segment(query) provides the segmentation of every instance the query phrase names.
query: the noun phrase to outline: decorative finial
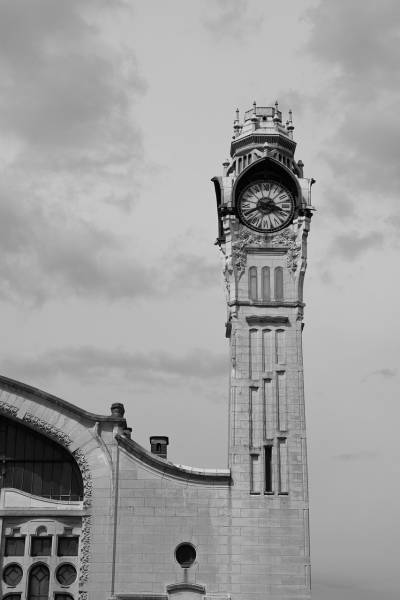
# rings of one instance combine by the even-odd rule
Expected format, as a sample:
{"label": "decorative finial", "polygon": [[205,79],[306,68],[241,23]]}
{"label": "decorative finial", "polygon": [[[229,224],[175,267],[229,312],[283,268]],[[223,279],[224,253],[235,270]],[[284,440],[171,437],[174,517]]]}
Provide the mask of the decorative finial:
{"label": "decorative finial", "polygon": [[288,134],[291,139],[293,139],[293,132],[294,128],[292,115],[292,111],[290,108],[289,113],[289,119],[287,124],[287,128]]}
{"label": "decorative finial", "polygon": [[256,105],[257,107],[256,102],[254,99],[253,106],[253,111],[255,115],[256,112]]}
{"label": "decorative finial", "polygon": [[273,119],[274,123],[276,124],[281,121],[280,120],[278,108],[278,102],[276,99],[275,105],[275,109]]}
{"label": "decorative finial", "polygon": [[239,110],[237,107],[236,112],[236,117],[234,121],[233,128],[234,132],[233,134],[233,138],[234,140],[236,136],[239,135],[240,131],[239,116]]}

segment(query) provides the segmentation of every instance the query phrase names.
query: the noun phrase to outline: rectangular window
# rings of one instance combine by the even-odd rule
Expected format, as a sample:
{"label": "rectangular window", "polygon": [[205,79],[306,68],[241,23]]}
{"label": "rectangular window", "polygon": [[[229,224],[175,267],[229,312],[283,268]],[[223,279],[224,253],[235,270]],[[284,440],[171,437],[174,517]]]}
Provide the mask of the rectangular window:
{"label": "rectangular window", "polygon": [[261,271],[262,275],[262,279],[261,283],[262,287],[262,300],[266,302],[270,300],[270,269],[268,266],[264,266]]}
{"label": "rectangular window", "polygon": [[255,494],[260,494],[260,462],[258,454],[250,454],[250,493]]}
{"label": "rectangular window", "polygon": [[260,359],[258,345],[258,330],[254,329],[250,329],[249,332],[249,379],[258,379],[259,375],[259,369]]}
{"label": "rectangular window", "polygon": [[258,279],[257,268],[253,266],[249,268],[248,273],[248,287],[249,299],[255,301],[259,300],[258,299]]}
{"label": "rectangular window", "polygon": [[275,300],[283,300],[284,295],[283,286],[283,268],[281,267],[277,267],[276,269],[275,267],[274,288]]}
{"label": "rectangular window", "polygon": [[59,536],[58,539],[57,556],[78,556],[79,537],[77,536]]}
{"label": "rectangular window", "polygon": [[264,428],[263,405],[261,395],[258,388],[250,388],[249,404],[250,426],[250,434],[249,439],[250,447],[260,447],[262,443]]}
{"label": "rectangular window", "polygon": [[32,536],[31,541],[31,556],[50,556],[52,548],[52,536]]}
{"label": "rectangular window", "polygon": [[5,542],[5,556],[24,556],[25,548],[25,537],[6,537]]}
{"label": "rectangular window", "polygon": [[277,383],[276,387],[277,397],[277,426],[278,430],[283,431],[287,431],[287,403],[286,380],[286,375],[284,371],[280,371],[282,372],[277,372]]}
{"label": "rectangular window", "polygon": [[276,363],[281,364],[286,363],[286,351],[285,336],[285,332],[282,328],[275,331],[275,355]]}
{"label": "rectangular window", "polygon": [[272,444],[264,447],[264,489],[265,493],[273,493],[273,477],[272,456],[272,451],[273,449]]}
{"label": "rectangular window", "polygon": [[287,442],[287,438],[280,438],[278,441],[278,451],[279,473],[279,494],[288,494],[288,461]]}
{"label": "rectangular window", "polygon": [[272,335],[272,331],[268,329],[264,329],[262,333],[262,351],[263,373],[271,369],[272,360],[271,359]]}

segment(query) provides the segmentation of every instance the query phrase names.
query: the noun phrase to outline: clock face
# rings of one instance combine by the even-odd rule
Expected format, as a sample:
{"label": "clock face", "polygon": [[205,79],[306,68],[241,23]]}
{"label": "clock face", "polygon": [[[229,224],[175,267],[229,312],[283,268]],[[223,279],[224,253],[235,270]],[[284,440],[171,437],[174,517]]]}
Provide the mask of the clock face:
{"label": "clock face", "polygon": [[259,232],[275,232],[284,228],[290,223],[293,217],[295,205],[294,199],[290,191],[282,184],[272,180],[260,180],[249,185],[242,191],[238,199],[237,206],[240,219],[249,228]]}

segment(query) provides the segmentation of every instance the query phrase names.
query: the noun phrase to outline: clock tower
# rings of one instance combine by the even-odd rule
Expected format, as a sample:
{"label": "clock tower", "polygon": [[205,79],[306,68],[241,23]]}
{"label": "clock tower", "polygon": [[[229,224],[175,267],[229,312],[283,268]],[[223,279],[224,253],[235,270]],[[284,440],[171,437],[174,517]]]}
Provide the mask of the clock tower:
{"label": "clock tower", "polygon": [[303,285],[306,266],[307,240],[313,208],[311,204],[311,187],[315,180],[303,177],[303,163],[294,159],[296,144],[293,138],[294,127],[291,110],[284,124],[277,102],[274,107],[258,107],[255,102],[241,120],[237,109],[229,159],[223,163],[223,176],[213,178],[217,200],[218,230],[217,242],[223,254],[227,307],[226,336],[229,340],[231,363],[229,406],[229,465],[232,477],[232,551],[240,564],[240,582],[247,582],[248,593],[267,592],[268,599],[310,599],[310,567],[307,466],[302,347],[303,313]]}

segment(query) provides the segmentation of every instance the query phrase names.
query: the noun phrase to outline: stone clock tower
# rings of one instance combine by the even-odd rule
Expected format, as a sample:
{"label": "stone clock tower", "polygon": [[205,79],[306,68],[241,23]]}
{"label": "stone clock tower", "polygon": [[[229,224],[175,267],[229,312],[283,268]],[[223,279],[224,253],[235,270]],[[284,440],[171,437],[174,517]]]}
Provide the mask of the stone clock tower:
{"label": "stone clock tower", "polygon": [[307,467],[302,348],[303,308],[303,284],[306,267],[307,239],[312,214],[311,189],[314,179],[303,178],[303,163],[294,159],[296,145],[291,110],[285,125],[277,103],[272,107],[257,107],[255,102],[241,123],[237,110],[229,160],[224,161],[224,176],[213,178],[217,201],[218,225],[218,244],[223,254],[227,302],[226,336],[230,342],[231,365],[229,411],[229,463],[232,479],[232,528],[238,532],[233,537],[233,552],[239,556],[242,581],[249,581],[249,591],[257,592],[260,585],[267,593],[267,598],[310,598],[310,568]]}
{"label": "stone clock tower", "polygon": [[230,344],[231,364],[229,407],[229,469],[205,469],[172,463],[167,456],[168,436],[152,435],[148,450],[138,443],[126,420],[123,404],[113,401],[110,415],[95,414],[38,389],[0,375],[0,597],[4,600],[33,600],[46,597],[55,600],[310,600],[310,565],[307,474],[302,357],[303,283],[306,265],[306,246],[312,211],[310,191],[313,180],[303,178],[303,164],[294,160],[293,125],[291,115],[284,126],[279,107],[252,107],[241,122],[236,114],[230,160],[224,163],[224,176],[213,178],[217,199],[219,236],[217,241],[223,254],[227,297],[226,334]]}

